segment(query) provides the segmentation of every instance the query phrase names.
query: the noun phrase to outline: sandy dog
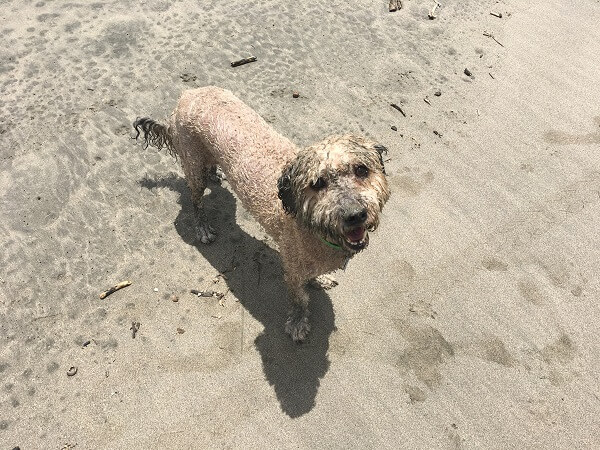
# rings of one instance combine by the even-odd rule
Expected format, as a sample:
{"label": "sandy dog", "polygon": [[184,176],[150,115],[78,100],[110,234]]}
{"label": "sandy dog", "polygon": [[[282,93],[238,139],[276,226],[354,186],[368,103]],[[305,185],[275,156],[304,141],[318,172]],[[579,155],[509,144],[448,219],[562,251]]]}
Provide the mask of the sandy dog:
{"label": "sandy dog", "polygon": [[[160,149],[165,148],[175,157],[180,159],[196,212],[198,239],[204,243],[211,243],[216,236],[203,208],[203,196],[209,175],[218,166],[244,206],[264,228],[278,245],[292,307],[285,329],[294,341],[302,342],[310,331],[308,306],[309,296],[305,289],[309,281],[345,266],[349,259],[368,245],[369,233],[377,228],[381,211],[390,194],[386,178],[382,154],[386,151],[385,147],[362,137],[350,135],[332,137],[303,149],[299,149],[265,122],[258,114],[228,91],[217,87],[206,87],[183,92],[168,124],[163,124],[148,118],[137,119],[133,125],[137,132],[136,138],[143,132],[144,143]],[[328,279],[321,279],[327,285]]]}

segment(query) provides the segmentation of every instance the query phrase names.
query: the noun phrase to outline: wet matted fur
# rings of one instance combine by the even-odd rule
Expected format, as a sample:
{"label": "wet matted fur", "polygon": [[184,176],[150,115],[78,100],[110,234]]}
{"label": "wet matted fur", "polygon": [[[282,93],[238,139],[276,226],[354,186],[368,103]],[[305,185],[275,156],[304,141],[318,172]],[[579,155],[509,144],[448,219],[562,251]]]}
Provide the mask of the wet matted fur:
{"label": "wet matted fur", "polygon": [[148,118],[137,119],[133,125],[137,132],[136,139],[142,132],[144,144],[165,149],[180,159],[196,211],[198,239],[205,243],[213,242],[216,235],[206,216],[202,203],[209,173],[218,165],[225,174],[230,185],[244,206],[273,238],[279,248],[292,307],[285,329],[294,341],[304,341],[309,331],[307,281],[344,267],[349,259],[368,245],[369,233],[377,228],[381,211],[390,194],[386,178],[382,154],[386,151],[384,147],[366,138],[352,135],[334,136],[300,150],[265,122],[258,114],[228,91],[217,87],[206,87],[183,92],[167,125]]}

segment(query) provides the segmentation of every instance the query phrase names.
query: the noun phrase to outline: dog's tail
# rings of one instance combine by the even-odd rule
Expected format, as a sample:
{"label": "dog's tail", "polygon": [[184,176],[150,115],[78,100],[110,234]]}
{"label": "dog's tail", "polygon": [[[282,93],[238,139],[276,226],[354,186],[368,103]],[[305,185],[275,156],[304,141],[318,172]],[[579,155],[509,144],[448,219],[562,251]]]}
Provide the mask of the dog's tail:
{"label": "dog's tail", "polygon": [[177,154],[172,142],[171,127],[162,124],[148,117],[138,118],[133,122],[133,126],[136,131],[135,139],[137,140],[141,133],[143,132],[143,138],[144,150],[149,146],[157,148],[159,150],[166,149],[171,156],[177,159]]}

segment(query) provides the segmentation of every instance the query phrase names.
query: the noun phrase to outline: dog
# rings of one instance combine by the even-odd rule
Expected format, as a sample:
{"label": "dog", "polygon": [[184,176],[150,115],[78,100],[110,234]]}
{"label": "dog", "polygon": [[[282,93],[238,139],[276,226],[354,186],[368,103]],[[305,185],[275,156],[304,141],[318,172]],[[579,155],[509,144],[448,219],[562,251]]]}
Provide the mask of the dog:
{"label": "dog", "polygon": [[180,160],[195,208],[197,236],[205,245],[215,240],[216,232],[209,222],[203,207],[203,196],[209,176],[219,167],[241,202],[274,240],[279,249],[292,308],[284,329],[296,343],[304,341],[310,330],[307,285],[310,280],[321,279],[326,286],[332,280],[320,277],[345,266],[350,258],[367,247],[370,233],[378,227],[382,210],[391,193],[386,178],[383,156],[387,151],[385,147],[366,138],[352,135],[334,136],[300,150],[290,141],[278,133],[252,109],[227,90],[212,86],[184,91],[168,123],[163,124],[149,118],[139,118],[133,123],[136,141],[142,132],[144,145],[166,150]]}

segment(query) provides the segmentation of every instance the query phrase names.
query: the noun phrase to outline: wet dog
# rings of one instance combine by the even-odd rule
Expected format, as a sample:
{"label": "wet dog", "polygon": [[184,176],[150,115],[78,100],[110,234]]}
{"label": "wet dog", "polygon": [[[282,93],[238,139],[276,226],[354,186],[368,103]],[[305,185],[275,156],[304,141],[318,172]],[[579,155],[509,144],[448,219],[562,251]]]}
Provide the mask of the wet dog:
{"label": "wet dog", "polygon": [[139,118],[133,124],[138,136],[143,133],[144,144],[165,149],[180,160],[196,211],[198,239],[207,245],[217,237],[203,207],[203,196],[209,176],[218,166],[244,206],[273,238],[279,248],[292,307],[285,329],[294,341],[303,341],[309,333],[307,281],[317,278],[326,288],[333,280],[320,277],[344,266],[350,258],[367,247],[370,233],[377,228],[381,212],[390,195],[382,154],[387,151],[384,147],[366,138],[352,135],[334,136],[303,149],[299,149],[265,122],[257,113],[227,90],[214,87],[206,87],[183,92],[169,122],[162,124],[149,118]]}

